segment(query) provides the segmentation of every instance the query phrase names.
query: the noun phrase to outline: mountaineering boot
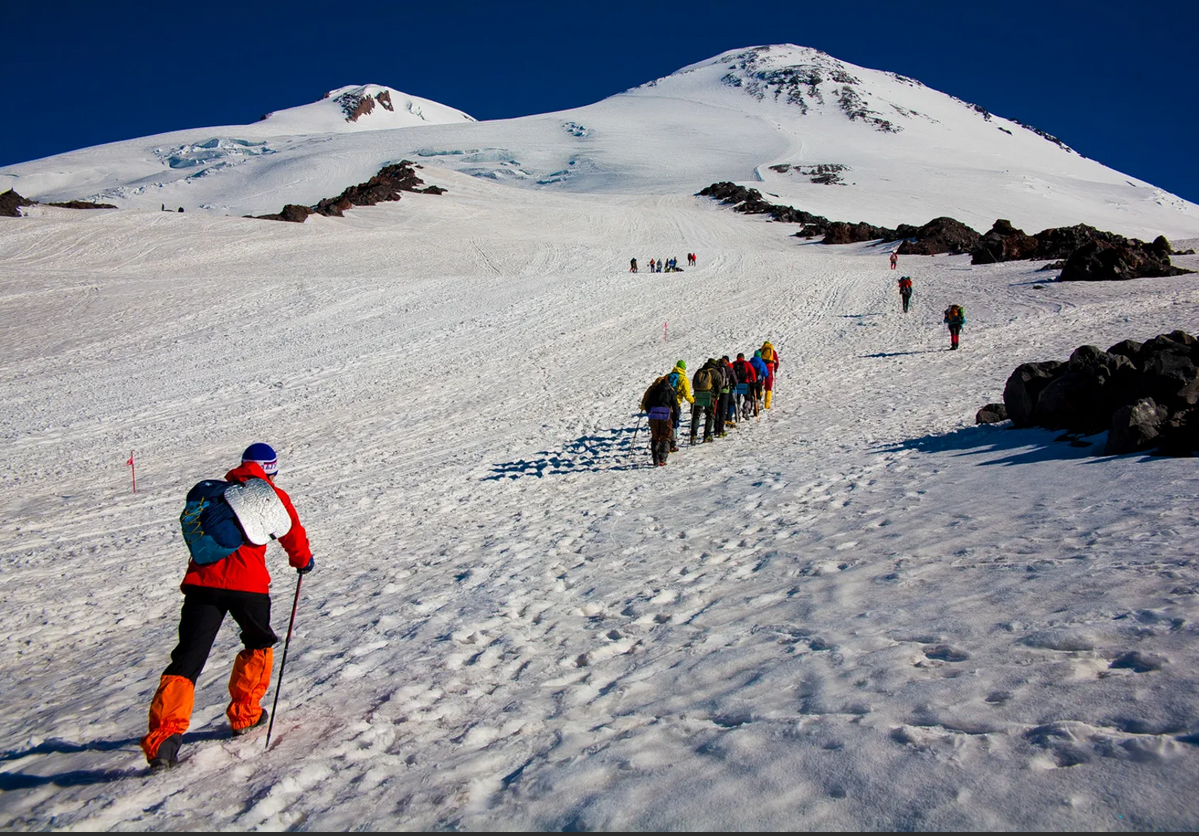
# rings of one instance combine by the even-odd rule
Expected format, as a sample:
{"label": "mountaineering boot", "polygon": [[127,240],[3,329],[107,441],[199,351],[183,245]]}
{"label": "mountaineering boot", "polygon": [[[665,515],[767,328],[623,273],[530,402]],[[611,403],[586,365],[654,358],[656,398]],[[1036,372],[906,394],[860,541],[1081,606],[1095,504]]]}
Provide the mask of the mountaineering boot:
{"label": "mountaineering boot", "polygon": [[166,751],[161,768],[173,765],[184,732],[188,729],[194,702],[194,684],[185,677],[174,675],[163,675],[150,707],[149,714],[148,733],[141,739],[140,744],[148,762],[152,763],[160,758],[160,751],[170,740],[174,740],[173,749]]}
{"label": "mountaineering boot", "polygon": [[242,736],[250,732],[252,729],[266,725],[269,720],[269,713],[266,709],[262,709],[260,716],[252,725],[238,729],[232,729],[231,734],[236,737]]}
{"label": "mountaineering boot", "polygon": [[155,772],[165,770],[175,766],[178,762],[178,753],[181,746],[182,734],[173,734],[161,742],[154,757],[149,760],[149,768]]}

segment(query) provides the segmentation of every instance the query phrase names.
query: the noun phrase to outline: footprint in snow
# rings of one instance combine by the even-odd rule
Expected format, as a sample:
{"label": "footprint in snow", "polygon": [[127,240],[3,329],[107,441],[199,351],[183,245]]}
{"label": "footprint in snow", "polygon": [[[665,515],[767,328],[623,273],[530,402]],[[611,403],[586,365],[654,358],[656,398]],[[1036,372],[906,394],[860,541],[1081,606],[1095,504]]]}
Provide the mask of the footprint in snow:
{"label": "footprint in snow", "polygon": [[944,644],[926,646],[923,650],[924,654],[928,659],[945,662],[960,662],[965,661],[970,658],[969,653]]}

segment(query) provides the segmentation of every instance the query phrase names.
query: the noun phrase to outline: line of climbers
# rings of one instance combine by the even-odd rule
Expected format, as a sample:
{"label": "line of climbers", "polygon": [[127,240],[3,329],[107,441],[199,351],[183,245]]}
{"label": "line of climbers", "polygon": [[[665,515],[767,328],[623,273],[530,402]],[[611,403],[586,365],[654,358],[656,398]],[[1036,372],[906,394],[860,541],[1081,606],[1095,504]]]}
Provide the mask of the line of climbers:
{"label": "line of climbers", "polygon": [[779,364],[779,353],[768,340],[748,361],[741,352],[733,362],[726,354],[718,360],[710,357],[688,381],[686,361],[678,360],[670,372],[656,379],[646,390],[640,404],[641,411],[647,414],[650,432],[650,449],[653,466],[665,466],[669,453],[678,451],[678,433],[684,403],[690,404],[690,444],[695,445],[702,419],[704,444],[726,436],[727,430],[752,417],[759,417],[760,410],[771,408],[774,384]]}
{"label": "line of climbers", "polygon": [[[682,272],[682,269],[677,266],[677,257],[672,257],[668,259],[650,259],[648,265],[649,272],[653,273],[672,272]],[[697,265],[697,255],[693,253],[688,253],[686,257],[688,267]],[[638,273],[638,263],[636,258],[630,258],[630,272],[634,273]]]}

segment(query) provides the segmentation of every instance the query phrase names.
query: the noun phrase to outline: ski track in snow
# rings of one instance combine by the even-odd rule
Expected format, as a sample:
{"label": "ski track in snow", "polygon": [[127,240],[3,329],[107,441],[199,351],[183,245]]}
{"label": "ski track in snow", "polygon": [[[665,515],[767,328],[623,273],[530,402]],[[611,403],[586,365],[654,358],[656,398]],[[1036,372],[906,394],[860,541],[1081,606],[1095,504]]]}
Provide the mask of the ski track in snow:
{"label": "ski track in snow", "polygon": [[[792,230],[689,197],[579,196],[521,191],[435,170],[451,192],[296,225],[162,213],[72,213],[47,209],[0,225],[0,437],[0,635],[0,825],[8,829],[1192,829],[1199,819],[1190,786],[1199,759],[1196,685],[1196,478],[1191,460],[1101,456],[1042,431],[973,426],[973,416],[1021,361],[1065,358],[1074,347],[1196,327],[1199,294],[1191,277],[1088,286],[1046,284],[1029,262],[971,268],[966,257],[906,258],[891,272],[882,247],[822,247],[787,236]],[[191,483],[224,473],[247,442],[262,439],[280,450],[281,476],[312,538],[318,570],[305,581],[270,753],[260,734],[228,740],[223,712],[237,629],[223,629],[197,689],[196,712],[178,770],[147,777],[137,745],[149,701],[174,642],[185,551],[175,521]],[[776,407],[713,445],[682,448],[665,469],[651,469],[635,407],[645,386],[681,356],[693,371],[708,356],[752,350],[769,338],[782,353]],[[626,263],[695,252],[700,266],[679,274],[627,274]],[[275,629],[284,632],[294,580],[273,548]],[[950,353],[939,313],[952,298],[967,309],[962,351]],[[914,275],[913,313],[900,314],[895,279]],[[131,495],[125,457],[136,449],[139,492]]]}

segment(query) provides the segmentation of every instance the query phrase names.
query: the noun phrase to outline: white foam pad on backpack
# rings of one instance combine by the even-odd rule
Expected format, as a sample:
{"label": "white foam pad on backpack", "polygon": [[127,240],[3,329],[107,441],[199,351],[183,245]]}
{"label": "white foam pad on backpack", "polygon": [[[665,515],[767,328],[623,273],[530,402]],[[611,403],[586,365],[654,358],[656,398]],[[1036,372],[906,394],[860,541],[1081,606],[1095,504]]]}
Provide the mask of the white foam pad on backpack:
{"label": "white foam pad on backpack", "polygon": [[224,493],[224,497],[236,516],[248,541],[256,545],[263,545],[286,534],[292,525],[290,515],[273,488],[267,481],[257,478],[251,478],[244,483],[232,484]]}

